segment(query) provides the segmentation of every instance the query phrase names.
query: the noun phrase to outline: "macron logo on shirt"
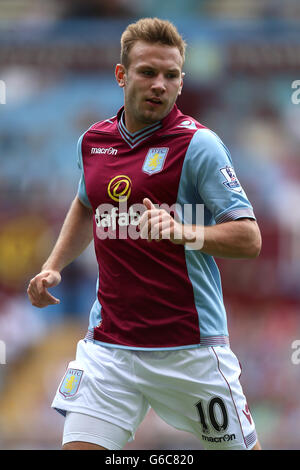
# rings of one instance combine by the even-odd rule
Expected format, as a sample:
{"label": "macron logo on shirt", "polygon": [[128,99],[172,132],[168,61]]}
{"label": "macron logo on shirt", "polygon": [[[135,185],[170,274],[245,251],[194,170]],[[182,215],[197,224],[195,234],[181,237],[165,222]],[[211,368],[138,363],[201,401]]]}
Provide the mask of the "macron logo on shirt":
{"label": "macron logo on shirt", "polygon": [[118,150],[111,147],[107,148],[102,148],[94,147],[92,148],[91,149],[91,154],[100,154],[113,155],[117,155]]}

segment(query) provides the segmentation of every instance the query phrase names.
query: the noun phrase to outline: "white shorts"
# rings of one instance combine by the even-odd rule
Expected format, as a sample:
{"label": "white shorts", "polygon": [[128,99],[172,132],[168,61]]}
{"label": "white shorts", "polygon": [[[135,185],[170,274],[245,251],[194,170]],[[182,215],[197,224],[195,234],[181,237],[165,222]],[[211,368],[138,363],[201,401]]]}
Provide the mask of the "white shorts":
{"label": "white shorts", "polygon": [[120,428],[120,432],[113,432],[114,439],[108,438],[109,431],[106,426],[96,432],[94,423],[90,433],[86,428],[80,439],[78,429],[73,434],[70,420],[65,433],[64,442],[79,440],[94,443],[111,450],[123,448],[127,441],[132,438],[150,407],[168,424],[180,430],[190,432],[200,439],[205,449],[224,450],[252,449],[257,440],[255,426],[239,381],[241,371],[239,363],[229,346],[204,347],[169,351],[144,351],[105,347],[86,340],[80,340],[77,347],[76,361],[71,361],[57,391],[51,406],[65,415],[67,411],[90,416],[109,423]]}

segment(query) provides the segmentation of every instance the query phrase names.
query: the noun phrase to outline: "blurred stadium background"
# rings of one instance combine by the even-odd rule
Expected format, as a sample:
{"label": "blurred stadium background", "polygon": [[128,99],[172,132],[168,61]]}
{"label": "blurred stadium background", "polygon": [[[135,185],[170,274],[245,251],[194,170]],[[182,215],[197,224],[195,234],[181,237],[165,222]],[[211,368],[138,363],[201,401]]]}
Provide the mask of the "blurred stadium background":
{"label": "blurred stadium background", "polygon": [[[0,364],[0,449],[60,449],[63,418],[49,408],[54,392],[69,360],[73,359],[77,341],[86,333],[89,310],[95,294],[96,267],[92,247],[63,272],[63,281],[55,291],[62,304],[41,310],[33,308],[27,299],[26,290],[29,279],[37,273],[52,247],[70,203],[76,192],[79,176],[76,160],[76,142],[82,132],[94,122],[114,115],[122,103],[122,95],[113,78],[113,67],[119,60],[119,38],[127,24],[142,16],[157,16],[172,20],[189,44],[184,91],[179,103],[181,109],[215,131],[230,149],[240,179],[254,207],[263,237],[263,249],[259,259],[247,261],[217,260],[220,267],[231,335],[231,346],[243,365],[242,381],[263,447],[267,449],[299,449],[300,435],[299,366],[292,362],[292,342],[300,338],[300,245],[299,241],[300,215],[300,105],[292,102],[292,82],[300,78],[300,1],[294,0],[128,0],[0,0],[0,78],[6,85],[6,104],[0,104],[0,339],[6,344],[6,364]],[[193,437],[168,427],[151,411],[127,449],[202,449]]]}

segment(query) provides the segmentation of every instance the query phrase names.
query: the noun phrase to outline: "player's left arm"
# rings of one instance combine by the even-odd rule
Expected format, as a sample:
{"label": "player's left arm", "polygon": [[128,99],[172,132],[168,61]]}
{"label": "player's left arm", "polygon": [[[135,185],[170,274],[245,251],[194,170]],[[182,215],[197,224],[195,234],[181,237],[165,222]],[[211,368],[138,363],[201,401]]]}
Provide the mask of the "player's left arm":
{"label": "player's left arm", "polygon": [[201,251],[214,257],[229,258],[256,258],[260,254],[262,243],[261,233],[258,225],[256,221],[252,219],[243,218],[210,226],[200,227],[195,226],[191,227],[186,227],[183,231],[183,238],[182,242],[192,247],[196,247],[202,243]]}
{"label": "player's left arm", "polygon": [[164,239],[168,239],[175,244],[187,245],[189,249],[199,250],[214,257],[231,258],[254,258],[258,256],[260,252],[262,244],[260,230],[256,221],[248,218],[243,218],[210,226],[185,225],[178,222],[164,209],[157,209],[149,199],[145,198],[143,202],[147,210],[143,214],[140,220],[140,237],[151,241],[160,241]]}
{"label": "player's left arm", "polygon": [[141,237],[150,240],[168,239],[174,243],[186,245],[187,249],[198,250],[215,257],[238,258],[253,258],[259,255],[261,248],[261,234],[253,210],[252,206],[235,173],[230,153],[219,137],[209,129],[199,129],[194,135],[187,150],[181,174],[181,182],[178,190],[177,201],[180,206],[191,199],[195,208],[197,203],[205,209],[203,225],[187,225],[186,221],[190,220],[190,224],[198,224],[197,217],[177,217],[173,219],[167,211],[157,209],[149,199],[145,198],[143,202],[147,210],[140,219]]}

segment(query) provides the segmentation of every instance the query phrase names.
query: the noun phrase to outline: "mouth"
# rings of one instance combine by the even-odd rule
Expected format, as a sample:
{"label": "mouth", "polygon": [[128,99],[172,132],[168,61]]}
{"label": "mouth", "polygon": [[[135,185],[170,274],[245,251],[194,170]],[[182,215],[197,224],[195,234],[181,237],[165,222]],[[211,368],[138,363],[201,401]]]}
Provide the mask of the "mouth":
{"label": "mouth", "polygon": [[152,97],[154,98],[150,98],[146,99],[146,102],[153,106],[157,107],[158,106],[162,105],[163,103],[163,102],[160,98]]}

